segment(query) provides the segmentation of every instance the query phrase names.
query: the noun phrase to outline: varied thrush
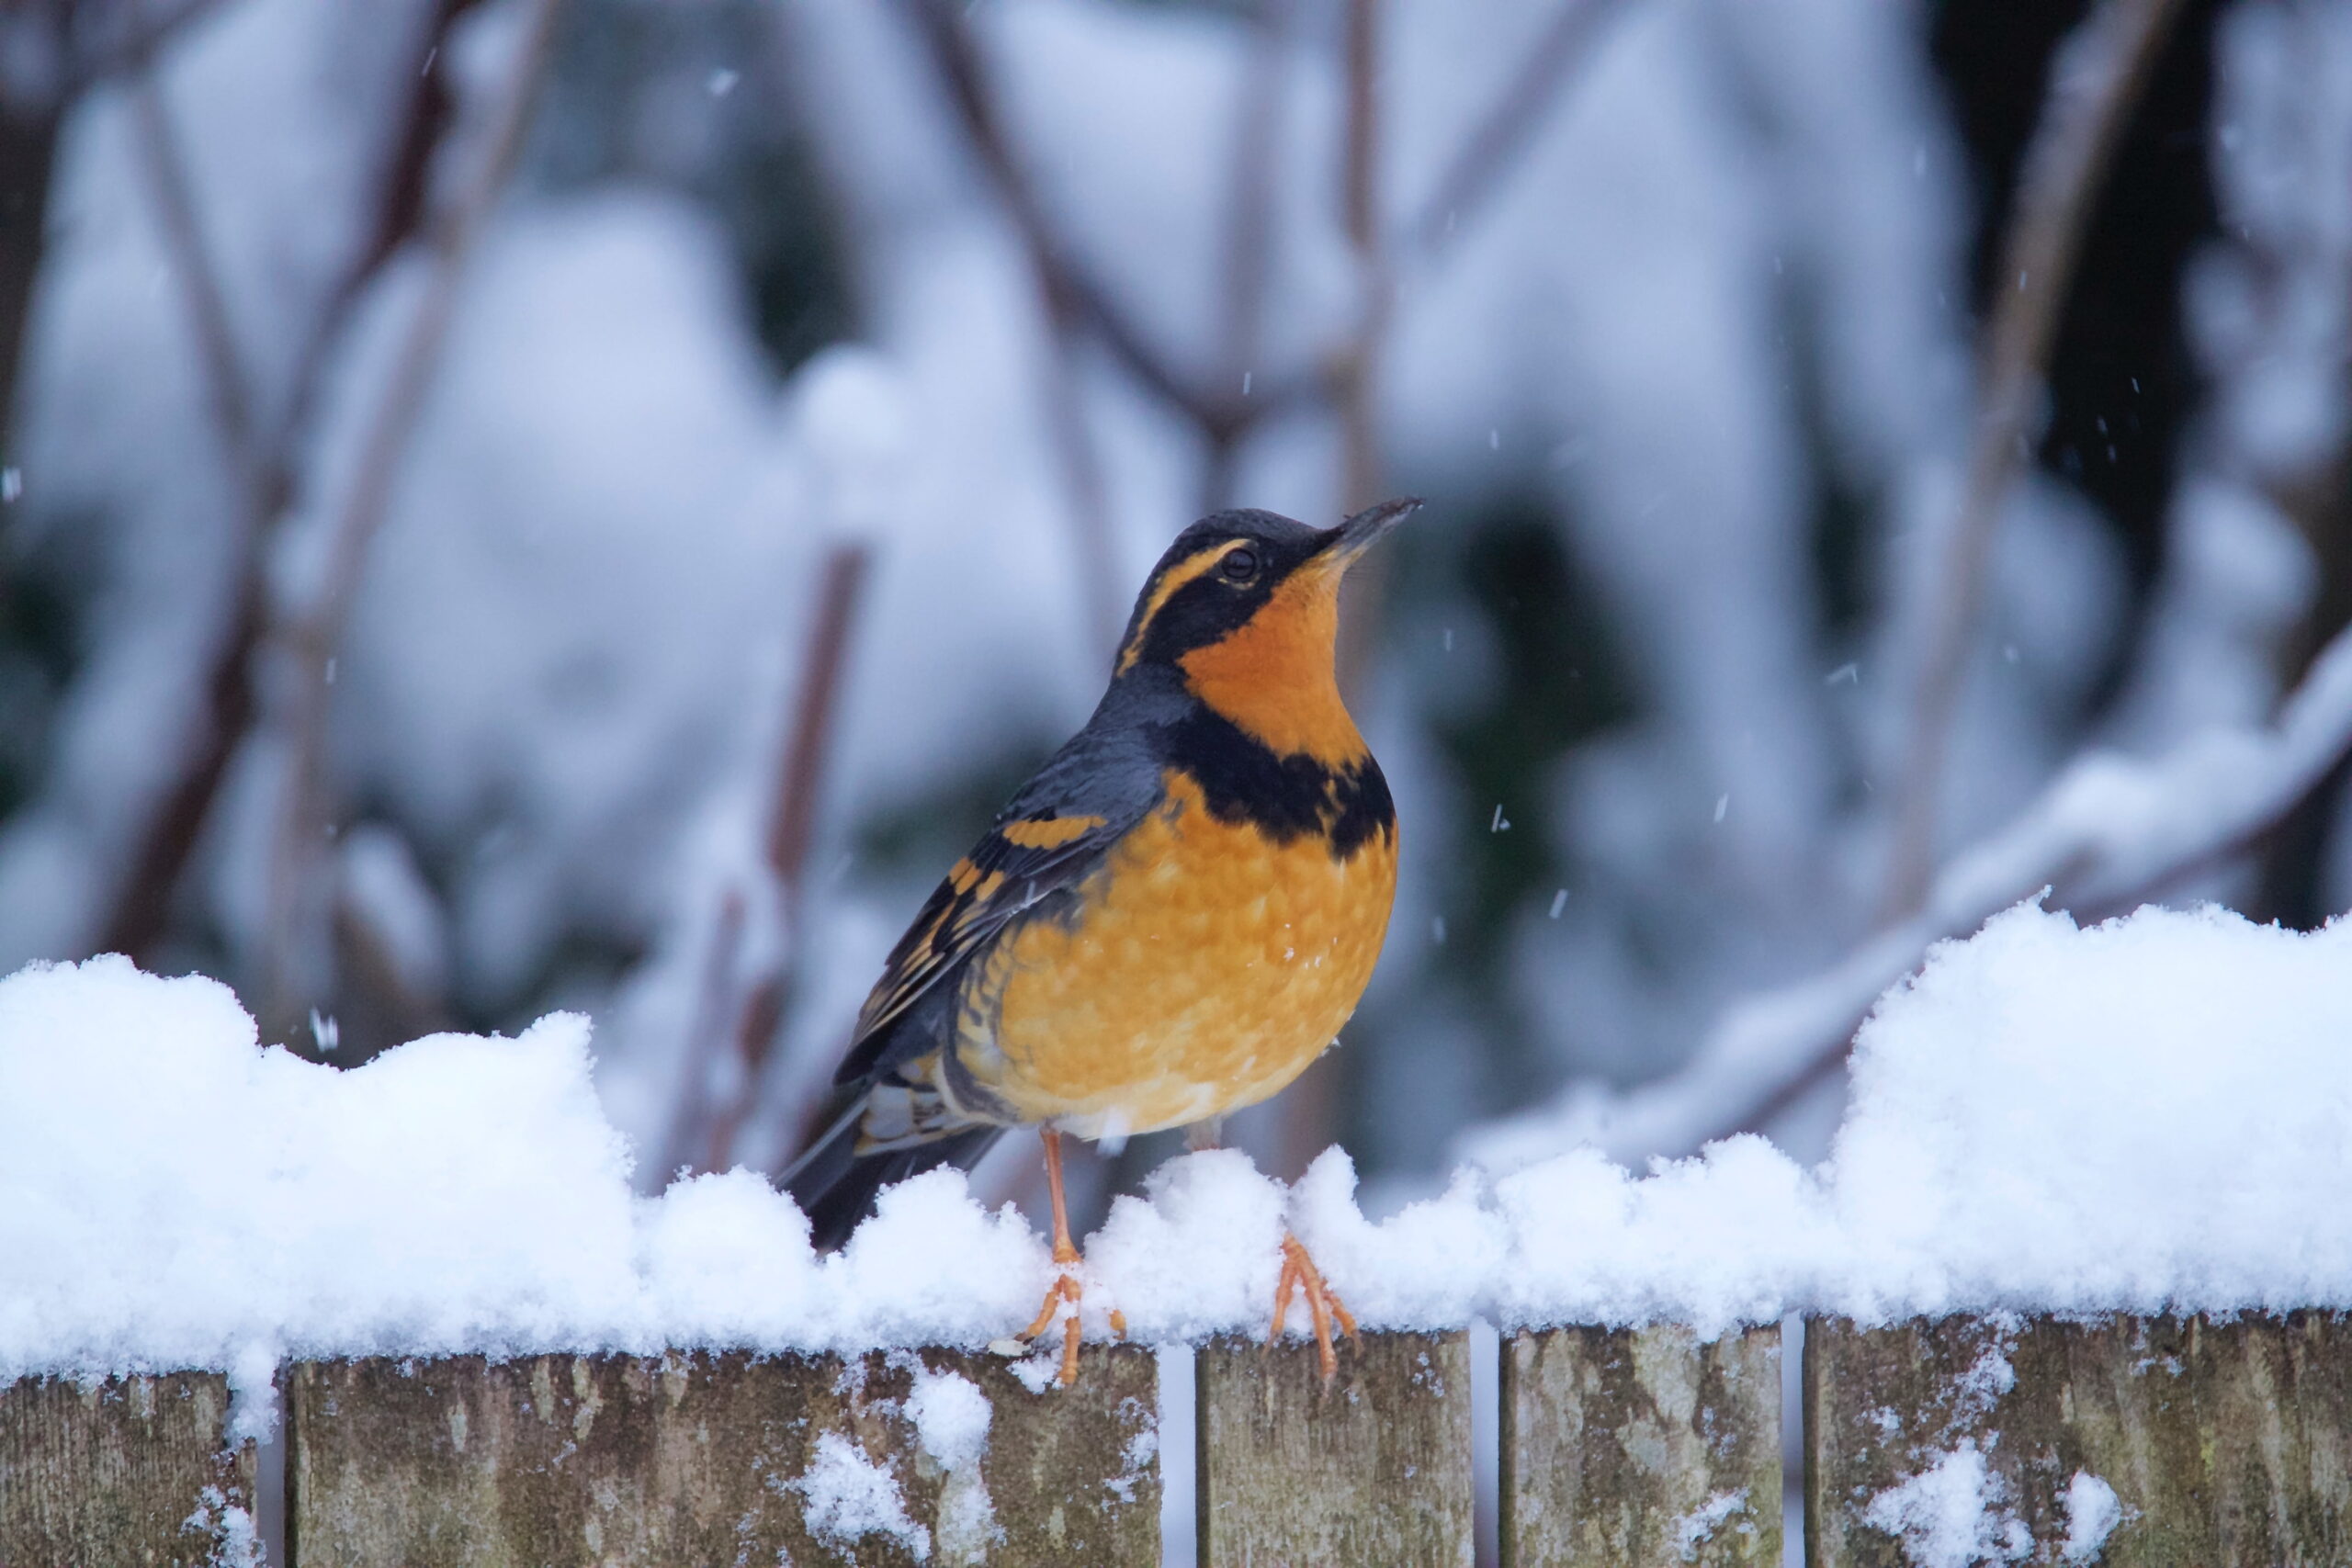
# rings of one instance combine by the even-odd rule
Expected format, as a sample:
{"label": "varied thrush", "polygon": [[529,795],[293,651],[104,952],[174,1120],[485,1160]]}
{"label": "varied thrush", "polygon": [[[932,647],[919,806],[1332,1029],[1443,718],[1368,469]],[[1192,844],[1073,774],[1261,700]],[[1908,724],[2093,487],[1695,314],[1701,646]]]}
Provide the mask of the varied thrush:
{"label": "varied thrush", "polygon": [[[1025,1340],[1063,1320],[1062,1382],[1074,1378],[1079,1343],[1077,1261],[1062,1200],[1060,1134],[1104,1140],[1216,1120],[1280,1091],[1336,1039],[1372,976],[1390,916],[1397,866],[1397,828],[1388,786],[1340,699],[1333,669],[1339,583],[1351,563],[1420,502],[1379,504],[1327,531],[1254,509],[1219,513],[1186,527],[1151,571],[1122,637],[1109,687],[1087,725],[1043,766],[932,895],[895,949],[861,1012],[835,1083],[858,1086],[853,1103],[784,1178],[823,1249],[841,1246],[888,1185],[946,1162],[970,1168],[1008,1127],[1040,1125],[1054,1213],[1057,1278]],[[1330,1320],[1354,1326],[1295,1238],[1287,1235],[1273,1323],[1278,1335],[1294,1284],[1305,1292],[1327,1378],[1334,1365]]]}

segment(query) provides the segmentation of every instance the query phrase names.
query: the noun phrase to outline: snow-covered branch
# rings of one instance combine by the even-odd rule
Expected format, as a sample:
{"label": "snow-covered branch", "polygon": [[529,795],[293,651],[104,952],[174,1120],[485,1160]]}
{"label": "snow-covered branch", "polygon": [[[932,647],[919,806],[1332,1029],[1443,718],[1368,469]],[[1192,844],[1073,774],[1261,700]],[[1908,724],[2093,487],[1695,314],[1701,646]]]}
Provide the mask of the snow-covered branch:
{"label": "snow-covered branch", "polygon": [[1885,910],[1892,919],[1907,916],[1928,896],[1948,766],[1948,749],[2003,507],[2044,414],[2045,379],[2061,315],[2070,295],[2081,244],[2113,155],[2181,6],[2181,0],[2105,0],[2098,13],[2062,47],[2040,127],[2027,152],[1985,333],[1979,399],[1962,495],[1945,537],[1925,635],[1893,824]]}
{"label": "snow-covered branch", "polygon": [[1936,942],[1970,932],[1996,912],[2048,888],[2058,905],[2104,912],[2156,891],[2186,871],[2243,849],[2302,800],[2352,749],[2352,630],[2337,635],[2269,729],[2214,729],[2153,761],[2094,752],[2071,764],[2015,823],[1954,859],[1935,880],[1920,910],[1813,976],[1736,1002],[1719,1018],[1694,1059],[1672,1077],[1621,1094],[1581,1086],[1556,1105],[1481,1129],[1463,1144],[1464,1156],[1498,1168],[1520,1165],[1586,1140],[1623,1160],[1692,1152],[1710,1141],[1758,1124],[1798,1088],[1843,1061],[1853,1034],[1880,997],[1914,969]]}

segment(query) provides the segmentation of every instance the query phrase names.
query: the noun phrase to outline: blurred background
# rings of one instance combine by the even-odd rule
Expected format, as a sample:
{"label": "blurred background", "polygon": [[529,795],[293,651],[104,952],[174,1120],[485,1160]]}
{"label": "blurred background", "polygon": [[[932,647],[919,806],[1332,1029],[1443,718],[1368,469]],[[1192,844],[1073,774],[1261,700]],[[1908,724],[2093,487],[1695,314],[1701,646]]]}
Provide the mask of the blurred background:
{"label": "blurred background", "polygon": [[[431,1030],[510,1031],[557,1007],[594,1016],[600,1085],[651,1190],[678,1169],[778,1165],[798,1144],[883,953],[944,868],[1094,702],[1134,587],[1182,525],[1220,504],[1266,506],[1320,525],[1391,492],[1431,501],[1351,592],[1344,675],[1400,804],[1408,871],[1380,973],[1341,1049],[1231,1135],[1283,1176],[1335,1137],[1354,1152],[1374,1206],[1423,1191],[1465,1153],[1501,1162],[1586,1136],[1631,1159],[1758,1127],[1808,1157],[1828,1149],[1852,1026],[1929,943],[2039,888],[2086,920],[2154,897],[2310,926],[2352,905],[2346,704],[2293,697],[2352,613],[2346,320],[2352,304],[2352,5],[2316,0],[9,0],[0,30],[0,968],[111,950],[232,984],[271,1041],[345,1066]],[[1091,1211],[1173,1146],[1162,1137],[1089,1166]],[[980,1176],[997,1196],[1023,1191],[1035,1145],[1010,1139]]]}

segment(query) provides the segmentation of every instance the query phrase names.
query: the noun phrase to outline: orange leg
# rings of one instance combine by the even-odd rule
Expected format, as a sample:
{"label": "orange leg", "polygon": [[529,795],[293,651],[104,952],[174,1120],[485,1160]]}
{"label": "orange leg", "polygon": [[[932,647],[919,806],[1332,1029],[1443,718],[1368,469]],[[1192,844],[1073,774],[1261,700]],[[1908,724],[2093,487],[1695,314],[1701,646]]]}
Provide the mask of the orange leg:
{"label": "orange leg", "polygon": [[1083,1291],[1076,1271],[1081,1258],[1070,1236],[1066,1214],[1059,1132],[1047,1127],[1042,1133],[1054,1224],[1053,1256],[1057,1272],[1036,1318],[1015,1337],[1023,1340],[1035,1340],[1046,1333],[1067,1303],[1059,1385],[1068,1387],[1076,1382],[1081,1330],[1077,1311]]}
{"label": "orange leg", "polygon": [[1305,1297],[1313,1323],[1319,1369],[1328,1386],[1337,1371],[1337,1361],[1332,1331],[1335,1317],[1340,1332],[1353,1337],[1359,1333],[1355,1320],[1319,1272],[1301,1241],[1286,1232],[1283,1243],[1283,1262],[1278,1284],[1269,1346],[1280,1340],[1292,1290],[1295,1286]]}

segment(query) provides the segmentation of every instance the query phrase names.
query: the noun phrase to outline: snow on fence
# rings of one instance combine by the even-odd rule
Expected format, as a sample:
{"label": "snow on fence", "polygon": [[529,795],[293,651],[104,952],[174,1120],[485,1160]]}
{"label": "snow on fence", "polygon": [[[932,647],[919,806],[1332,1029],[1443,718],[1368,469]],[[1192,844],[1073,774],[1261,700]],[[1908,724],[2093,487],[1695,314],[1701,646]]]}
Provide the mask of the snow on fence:
{"label": "snow on fence", "polygon": [[[1087,1241],[1089,1346],[1075,1390],[1046,1388],[1046,1365],[980,1348],[1029,1314],[1047,1276],[1046,1249],[1015,1213],[988,1213],[945,1171],[899,1187],[840,1257],[818,1258],[790,1202],[748,1172],[702,1178],[640,1199],[589,1082],[584,1026],[556,1020],[513,1042],[441,1037],[343,1075],[254,1048],[252,1023],[220,987],[101,961],[0,980],[0,1568],[249,1562],[266,1535],[293,1564],[1159,1562],[1164,1483],[1192,1487],[1203,1563],[1470,1563],[1484,1500],[1507,1564],[1764,1564],[1781,1561],[1786,1480],[1801,1494],[1809,1562],[1925,1568],[1995,1563],[2345,1564],[2352,1547],[2352,923],[2301,936],[2216,912],[2143,912],[2086,931],[2030,905],[2003,915],[1885,998],[1857,1041],[1852,1102],[1830,1160],[1808,1170],[1751,1137],[1634,1176],[1587,1148],[1368,1217],[1336,1152],[1287,1189],[1226,1151],[1176,1159]],[[1326,1391],[1302,1343],[1261,1347],[1283,1227],[1300,1233],[1367,1327]],[[1783,1318],[1804,1320],[1801,1475],[1784,1478]],[[282,1436],[283,1483],[265,1486],[258,1441]],[[1495,1495],[1477,1496],[1481,1441],[1497,1443]],[[1114,1304],[1136,1342],[1109,1342]]]}

